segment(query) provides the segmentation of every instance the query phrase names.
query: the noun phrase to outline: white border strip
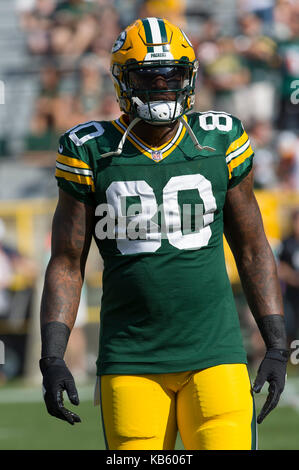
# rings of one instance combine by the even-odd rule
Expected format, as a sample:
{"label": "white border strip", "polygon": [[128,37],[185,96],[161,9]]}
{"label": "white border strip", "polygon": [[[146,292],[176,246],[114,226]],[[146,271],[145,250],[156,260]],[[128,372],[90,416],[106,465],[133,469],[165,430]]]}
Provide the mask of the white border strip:
{"label": "white border strip", "polygon": [[59,169],[69,172],[81,175],[93,177],[93,173],[91,170],[85,169],[80,169],[72,167],[56,162],[56,167]]}
{"label": "white border strip", "polygon": [[250,140],[248,139],[240,148],[235,151],[234,151],[227,156],[226,158],[226,162],[228,163],[233,159],[243,153],[250,145]]}

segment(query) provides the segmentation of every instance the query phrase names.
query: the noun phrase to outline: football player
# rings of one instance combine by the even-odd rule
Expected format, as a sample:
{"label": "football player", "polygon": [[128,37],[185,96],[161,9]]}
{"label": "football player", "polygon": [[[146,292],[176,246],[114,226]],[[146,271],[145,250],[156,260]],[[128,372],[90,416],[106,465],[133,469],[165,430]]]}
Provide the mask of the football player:
{"label": "football player", "polygon": [[[69,336],[75,321],[90,243],[93,235],[104,261],[103,292],[101,307],[99,354],[97,362],[97,394],[100,399],[104,430],[108,449],[119,450],[174,449],[178,429],[186,449],[256,449],[256,424],[253,391],[258,393],[267,380],[269,384],[268,396],[257,420],[259,424],[277,404],[284,386],[288,356],[281,296],[274,258],[264,232],[261,216],[253,191],[252,161],[253,153],[248,136],[239,119],[224,112],[189,113],[193,106],[198,63],[189,39],[180,29],[163,18],[145,18],[136,21],[120,34],[112,49],[111,71],[122,115],[114,121],[87,122],[70,129],[61,137],[56,167],[56,176],[59,188],[59,199],[53,222],[52,255],[46,272],[41,311],[42,356],[39,364],[43,375],[44,398],[49,414],[73,424],[80,421],[79,416],[64,406],[63,391],[67,392],[70,402],[78,406],[79,400],[74,380],[63,359]],[[246,297],[266,345],[266,352],[252,388],[248,377],[246,353],[243,347],[238,316],[226,270],[223,248],[224,233],[235,258]]]}

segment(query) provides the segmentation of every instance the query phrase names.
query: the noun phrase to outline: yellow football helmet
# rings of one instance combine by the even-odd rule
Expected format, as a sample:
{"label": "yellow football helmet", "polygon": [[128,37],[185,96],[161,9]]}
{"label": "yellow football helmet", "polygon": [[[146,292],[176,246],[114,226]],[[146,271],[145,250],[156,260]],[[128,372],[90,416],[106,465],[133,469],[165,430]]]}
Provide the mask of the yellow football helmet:
{"label": "yellow football helmet", "polygon": [[[165,19],[157,18],[139,19],[125,29],[118,37],[112,48],[111,69],[118,102],[123,113],[129,114],[134,118],[138,117],[153,124],[161,124],[173,121],[179,118],[193,107],[194,102],[195,84],[198,65],[192,45],[182,30]],[[162,90],[151,87],[153,77],[161,75],[167,86]]]}

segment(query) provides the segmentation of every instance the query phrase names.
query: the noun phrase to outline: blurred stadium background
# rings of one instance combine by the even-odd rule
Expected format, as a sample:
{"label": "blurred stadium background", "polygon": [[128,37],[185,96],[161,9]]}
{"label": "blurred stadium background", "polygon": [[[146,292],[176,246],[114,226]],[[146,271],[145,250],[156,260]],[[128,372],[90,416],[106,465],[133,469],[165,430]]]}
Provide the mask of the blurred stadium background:
{"label": "blurred stadium background", "polygon": [[[80,411],[83,423],[73,428],[48,416],[42,401],[38,363],[40,351],[39,324],[39,308],[44,272],[49,256],[51,222],[57,196],[54,167],[58,136],[76,124],[89,120],[112,119],[120,115],[109,74],[110,49],[120,31],[138,17],[153,16],[164,17],[182,27],[191,39],[200,62],[200,69],[196,110],[220,110],[237,115],[244,123],[255,150],[255,190],[261,209],[267,234],[276,257],[286,306],[286,316],[290,343],[299,337],[299,218],[296,214],[299,206],[299,0],[157,0],[0,0],[0,340],[5,344],[5,364],[0,365],[0,449],[104,449],[98,409],[92,405],[101,293],[101,261],[93,244],[88,260],[86,278],[77,324],[72,333],[67,355],[67,361],[77,380],[81,400]],[[299,367],[294,359],[288,366],[288,382],[279,406],[259,428],[259,449],[299,449]],[[264,346],[244,298],[232,256],[226,245],[227,268],[233,286],[252,378],[263,355]],[[267,386],[260,396],[256,396],[258,409],[266,396]],[[178,438],[177,448],[183,448]]]}

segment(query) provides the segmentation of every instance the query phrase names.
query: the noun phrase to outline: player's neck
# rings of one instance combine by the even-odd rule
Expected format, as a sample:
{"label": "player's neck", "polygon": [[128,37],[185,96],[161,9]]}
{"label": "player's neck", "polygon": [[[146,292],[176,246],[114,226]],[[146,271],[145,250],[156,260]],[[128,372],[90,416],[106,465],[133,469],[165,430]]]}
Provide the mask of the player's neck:
{"label": "player's neck", "polygon": [[[162,126],[153,125],[149,124],[142,120],[136,124],[132,130],[134,133],[150,147],[159,147],[173,138],[177,130],[179,125],[179,120]],[[134,119],[125,117],[127,119],[127,123],[132,121]]]}

